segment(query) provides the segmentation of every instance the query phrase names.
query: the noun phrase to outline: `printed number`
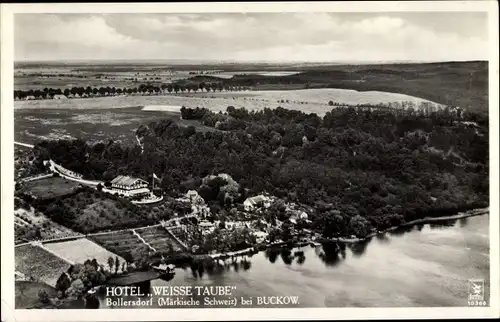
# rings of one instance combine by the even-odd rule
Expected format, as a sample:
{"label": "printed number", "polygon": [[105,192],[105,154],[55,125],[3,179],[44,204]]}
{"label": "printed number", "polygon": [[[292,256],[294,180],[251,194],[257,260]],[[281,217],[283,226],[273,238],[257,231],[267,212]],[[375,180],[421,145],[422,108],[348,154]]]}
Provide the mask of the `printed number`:
{"label": "printed number", "polygon": [[468,305],[471,306],[486,306],[486,301],[468,301]]}

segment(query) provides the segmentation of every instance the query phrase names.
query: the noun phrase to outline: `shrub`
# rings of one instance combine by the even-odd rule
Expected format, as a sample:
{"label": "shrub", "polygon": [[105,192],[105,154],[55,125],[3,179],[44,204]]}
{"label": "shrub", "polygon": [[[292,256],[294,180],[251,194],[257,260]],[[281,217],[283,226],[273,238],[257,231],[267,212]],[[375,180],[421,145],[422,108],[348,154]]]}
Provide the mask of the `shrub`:
{"label": "shrub", "polygon": [[50,302],[49,296],[47,292],[44,290],[39,290],[38,295],[39,300],[44,304],[46,304]]}

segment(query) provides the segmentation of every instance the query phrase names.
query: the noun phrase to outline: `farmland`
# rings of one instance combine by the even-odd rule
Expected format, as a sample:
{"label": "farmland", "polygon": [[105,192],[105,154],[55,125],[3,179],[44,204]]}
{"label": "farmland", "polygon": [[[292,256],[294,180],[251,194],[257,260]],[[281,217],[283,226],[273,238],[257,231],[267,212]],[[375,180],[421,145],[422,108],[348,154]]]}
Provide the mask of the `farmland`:
{"label": "farmland", "polygon": [[[47,66],[32,64],[16,66],[15,89],[40,89],[50,87],[61,89],[75,87],[97,86],[114,87],[137,87],[141,84],[150,84],[156,86],[172,83],[197,85],[198,82],[211,80],[222,83],[226,86],[249,86],[256,90],[281,90],[316,88],[327,88],[348,89],[362,91],[379,91],[404,94],[422,98],[442,104],[459,106],[468,110],[485,113],[488,107],[488,64],[482,60],[469,62],[444,62],[440,63],[408,64],[314,65],[309,64],[287,65],[252,64],[214,65],[171,65],[148,63],[97,64],[93,65],[80,64]],[[216,74],[193,75],[191,71],[208,70],[220,71]]]}
{"label": "farmland", "polygon": [[41,64],[33,63],[15,63],[15,89],[41,89],[48,87],[99,86],[121,87],[134,86],[139,82],[162,83],[172,82],[190,77],[201,72],[205,75],[210,75],[224,77],[231,77],[238,74],[258,74],[272,76],[288,75],[297,72],[293,70],[287,70],[287,66],[271,66],[267,64],[247,64],[243,65],[225,64],[212,66],[204,64],[165,64],[165,62],[108,62],[91,64],[79,63],[45,63]]}
{"label": "farmland", "polygon": [[[46,283],[49,285],[54,286],[60,275],[70,267],[70,264],[49,252],[37,246],[27,245],[23,245],[15,248],[15,262],[16,270],[26,275]],[[40,265],[40,263],[44,263],[44,265]]]}
{"label": "farmland", "polygon": [[[140,234],[142,238],[152,246],[156,251],[161,252],[173,252],[181,251],[184,249],[178,243],[169,233],[165,231],[165,228],[158,226],[152,227],[141,229],[136,229],[136,232]],[[172,246],[171,250],[169,245]]]}
{"label": "farmland", "polygon": [[150,71],[146,70],[140,71],[133,71],[133,67],[123,70],[118,70],[114,69],[105,71],[96,70],[85,68],[48,68],[40,67],[31,69],[21,68],[16,69],[14,86],[16,90],[37,89],[42,89],[46,87],[63,88],[67,88],[85,86],[94,86],[129,87],[136,86],[138,82],[163,83],[167,83],[186,78],[190,76],[188,71]]}
{"label": "farmland", "polygon": [[[85,238],[79,238],[81,239],[52,243],[48,243],[44,244],[44,247],[57,254],[62,258],[74,263],[83,263],[87,260],[92,259],[96,259],[99,264],[107,268],[108,258],[111,257],[115,258],[116,254],[112,253],[95,243]],[[122,257],[118,259],[122,264],[124,260]],[[118,272],[121,272],[121,267],[119,267]]]}
{"label": "farmland", "polygon": [[[324,114],[329,110],[328,105],[329,100],[348,105],[353,105],[366,103],[375,104],[408,101],[412,101],[417,104],[426,100],[401,94],[389,93],[372,91],[368,92],[358,92],[354,90],[336,89],[304,89],[300,90],[251,91],[233,92],[221,92],[189,94],[170,94],[154,96],[123,96],[60,100],[49,100],[15,101],[16,111],[26,109],[42,109],[46,111],[50,109],[59,109],[70,110],[79,109],[98,110],[149,105],[165,105],[207,108],[214,111],[224,111],[227,106],[244,107],[250,110],[260,110],[266,107],[273,108],[279,106],[290,109],[298,109],[319,114]],[[65,112],[57,111],[60,115]]]}
{"label": "farmland", "polygon": [[132,251],[142,245],[144,245],[133,232],[129,230],[119,231],[121,232],[93,235],[88,238],[106,249],[128,260]]}
{"label": "farmland", "polygon": [[42,179],[23,183],[20,192],[31,196],[37,200],[48,200],[65,196],[73,194],[79,190],[80,185],[72,181],[59,177],[51,177]]}

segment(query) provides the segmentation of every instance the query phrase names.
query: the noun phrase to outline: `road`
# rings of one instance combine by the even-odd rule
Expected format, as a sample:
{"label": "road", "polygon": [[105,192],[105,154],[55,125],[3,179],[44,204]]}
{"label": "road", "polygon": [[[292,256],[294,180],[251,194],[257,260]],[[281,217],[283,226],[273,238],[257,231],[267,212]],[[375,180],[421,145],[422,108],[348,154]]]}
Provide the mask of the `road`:
{"label": "road", "polygon": [[14,141],[14,144],[17,145],[18,145],[30,148],[34,148],[34,145],[29,144],[25,143],[18,142]]}

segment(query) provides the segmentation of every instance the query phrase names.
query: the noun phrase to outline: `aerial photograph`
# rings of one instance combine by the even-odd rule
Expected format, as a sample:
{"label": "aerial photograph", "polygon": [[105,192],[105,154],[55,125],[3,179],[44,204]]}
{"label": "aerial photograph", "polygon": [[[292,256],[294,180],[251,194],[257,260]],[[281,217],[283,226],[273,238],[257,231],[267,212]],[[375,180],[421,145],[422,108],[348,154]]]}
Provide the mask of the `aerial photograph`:
{"label": "aerial photograph", "polygon": [[14,14],[14,241],[16,309],[299,308],[490,307],[490,268],[489,51],[488,15],[484,12],[442,11],[438,12],[279,12],[119,13],[20,13]]}

